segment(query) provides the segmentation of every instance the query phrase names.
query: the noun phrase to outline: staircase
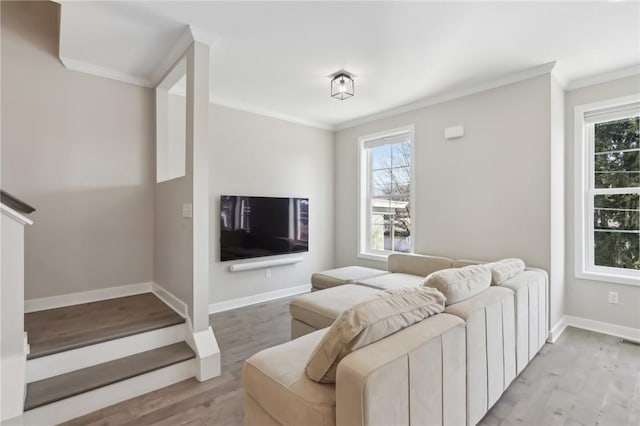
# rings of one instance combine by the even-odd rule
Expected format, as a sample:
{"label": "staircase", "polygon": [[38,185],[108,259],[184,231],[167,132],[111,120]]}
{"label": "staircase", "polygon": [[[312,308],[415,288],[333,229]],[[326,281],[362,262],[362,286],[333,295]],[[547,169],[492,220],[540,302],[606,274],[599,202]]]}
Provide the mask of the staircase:
{"label": "staircase", "polygon": [[30,348],[26,368],[27,385],[23,419],[23,424],[53,424],[65,421],[194,376],[195,368],[195,353],[184,340],[189,331],[184,319],[151,293],[137,295],[30,313],[25,314],[25,327]]}

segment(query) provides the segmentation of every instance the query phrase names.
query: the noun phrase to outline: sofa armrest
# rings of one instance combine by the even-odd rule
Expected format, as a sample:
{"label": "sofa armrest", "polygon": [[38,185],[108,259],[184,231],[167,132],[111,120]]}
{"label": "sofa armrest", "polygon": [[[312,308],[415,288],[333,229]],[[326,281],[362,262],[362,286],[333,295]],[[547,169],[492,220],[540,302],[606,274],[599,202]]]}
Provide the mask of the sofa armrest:
{"label": "sofa armrest", "polygon": [[445,313],[436,315],[348,355],[338,364],[336,386],[336,425],[360,425],[365,426],[381,425],[424,424],[427,419],[429,423],[458,425],[466,423],[466,350],[464,321],[456,317]]}

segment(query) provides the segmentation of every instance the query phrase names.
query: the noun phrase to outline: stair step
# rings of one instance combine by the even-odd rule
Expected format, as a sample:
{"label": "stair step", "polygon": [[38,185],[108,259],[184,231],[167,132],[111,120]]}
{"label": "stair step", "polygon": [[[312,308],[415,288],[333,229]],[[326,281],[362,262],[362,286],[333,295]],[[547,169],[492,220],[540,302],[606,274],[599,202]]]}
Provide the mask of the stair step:
{"label": "stair step", "polygon": [[25,404],[25,411],[32,409],[118,382],[194,358],[196,353],[184,342],[170,345],[93,366],[57,376],[27,384],[27,394]]}
{"label": "stair step", "polygon": [[160,300],[152,292],[136,295],[35,312],[25,314],[25,330],[27,331],[30,348],[28,359],[32,359],[149,331],[184,323],[184,319]]}

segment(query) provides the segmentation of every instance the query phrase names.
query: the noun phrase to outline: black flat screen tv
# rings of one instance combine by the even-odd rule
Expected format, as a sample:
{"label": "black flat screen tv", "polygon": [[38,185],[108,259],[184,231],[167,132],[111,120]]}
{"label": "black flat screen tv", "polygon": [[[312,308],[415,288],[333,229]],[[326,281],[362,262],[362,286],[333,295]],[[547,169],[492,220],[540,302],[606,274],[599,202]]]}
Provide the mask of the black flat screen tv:
{"label": "black flat screen tv", "polygon": [[222,195],[220,201],[220,261],[226,261],[302,252],[308,252],[308,232],[309,202],[308,198],[260,197]]}

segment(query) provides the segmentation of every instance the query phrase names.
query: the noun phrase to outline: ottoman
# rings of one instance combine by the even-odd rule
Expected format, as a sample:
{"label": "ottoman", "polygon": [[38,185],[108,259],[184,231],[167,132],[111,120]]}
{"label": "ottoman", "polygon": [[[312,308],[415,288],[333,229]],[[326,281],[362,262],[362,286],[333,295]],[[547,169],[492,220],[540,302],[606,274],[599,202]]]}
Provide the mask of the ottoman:
{"label": "ottoman", "polygon": [[340,314],[354,305],[359,301],[379,291],[373,288],[358,285],[348,284],[339,286],[297,296],[290,303],[289,307],[292,319],[291,322],[291,340],[295,339],[299,337],[332,325],[334,321]]}
{"label": "ottoman", "polygon": [[324,289],[338,286],[363,279],[387,274],[387,271],[371,268],[356,266],[350,266],[314,273],[311,278],[312,291]]}

